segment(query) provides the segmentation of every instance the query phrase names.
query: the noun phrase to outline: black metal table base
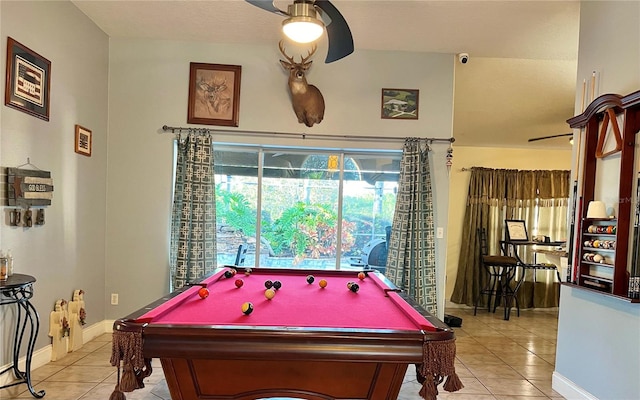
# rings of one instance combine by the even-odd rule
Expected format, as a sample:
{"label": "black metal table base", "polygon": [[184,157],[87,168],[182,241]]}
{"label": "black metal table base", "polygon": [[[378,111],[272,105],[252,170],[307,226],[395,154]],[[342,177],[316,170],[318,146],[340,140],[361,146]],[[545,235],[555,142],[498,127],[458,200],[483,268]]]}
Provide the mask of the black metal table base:
{"label": "black metal table base", "polygon": [[[511,307],[516,306],[518,318],[520,315],[519,305],[517,295],[517,290],[520,284],[516,284],[515,290],[512,286],[518,266],[490,266],[489,279],[486,286],[479,293],[474,302],[474,315],[476,315],[479,302],[483,295],[487,295],[487,311],[495,313],[499,303],[502,302],[504,307],[504,320],[510,320]],[[493,299],[493,308],[492,305],[492,297]]]}
{"label": "black metal table base", "polygon": [[[0,376],[13,370],[13,375],[16,380],[10,383],[0,387],[2,389],[22,384],[26,384],[33,397],[37,398],[41,398],[45,396],[45,390],[36,391],[33,386],[31,380],[31,366],[34,348],[39,328],[39,317],[36,310],[30,301],[33,294],[33,289],[32,285],[36,279],[28,275],[18,274],[14,274],[5,281],[0,282],[0,306],[7,306],[13,304],[17,305],[15,332],[13,347],[13,353],[12,364],[0,372]],[[26,359],[24,371],[19,369],[18,361],[23,342],[26,337]],[[27,328],[29,328],[27,337]]]}

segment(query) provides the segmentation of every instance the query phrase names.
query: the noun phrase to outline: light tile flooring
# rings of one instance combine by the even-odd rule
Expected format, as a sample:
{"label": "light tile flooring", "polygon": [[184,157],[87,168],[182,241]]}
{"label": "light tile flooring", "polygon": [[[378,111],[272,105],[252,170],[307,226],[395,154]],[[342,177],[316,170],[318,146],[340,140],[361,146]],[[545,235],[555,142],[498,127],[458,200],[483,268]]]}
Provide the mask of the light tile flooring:
{"label": "light tile flooring", "polygon": [[[455,329],[457,338],[457,372],[466,388],[454,393],[441,392],[438,399],[468,400],[506,400],[563,399],[560,395],[551,389],[551,376],[554,369],[557,326],[557,310],[522,310],[520,318],[513,313],[510,321],[503,321],[500,308],[494,315],[479,309],[477,316],[473,316],[473,309],[452,309],[447,312],[463,318],[463,327]],[[109,363],[111,350],[110,335],[105,334],[85,344],[80,350],[70,354],[58,361],[49,363],[34,370],[32,375],[36,390],[46,390],[45,400],[90,400],[109,399],[117,379],[115,369]],[[147,379],[145,388],[126,394],[128,400],[171,400],[159,362],[154,359],[154,373]],[[419,400],[419,385],[415,378],[414,368],[410,366],[398,400]],[[0,390],[0,400],[33,398],[23,384],[16,387]]]}

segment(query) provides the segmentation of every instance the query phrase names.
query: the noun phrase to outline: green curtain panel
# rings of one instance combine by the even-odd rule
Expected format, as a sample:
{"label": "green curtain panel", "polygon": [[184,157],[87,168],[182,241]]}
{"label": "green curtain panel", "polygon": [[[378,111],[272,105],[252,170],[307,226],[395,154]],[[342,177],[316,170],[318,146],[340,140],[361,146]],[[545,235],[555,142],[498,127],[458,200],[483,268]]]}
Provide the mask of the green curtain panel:
{"label": "green curtain panel", "polygon": [[193,133],[178,139],[174,197],[172,214],[170,258],[170,278],[171,290],[175,290],[215,269],[216,265],[216,225],[215,202],[215,179],[213,151],[210,135],[199,135]]}
{"label": "green curtain panel", "polygon": [[422,306],[433,314],[437,314],[435,246],[433,200],[429,158],[429,148],[418,139],[406,139],[404,146],[400,169],[399,184],[389,246],[386,270],[386,276],[397,286],[403,290]]}
{"label": "green curtain panel", "polygon": [[[570,190],[570,171],[558,170],[541,171],[499,170],[473,167],[471,171],[469,189],[463,227],[457,275],[451,302],[472,306],[477,295],[488,279],[481,266],[479,256],[479,243],[477,239],[477,229],[485,228],[488,236],[490,254],[500,254],[499,242],[504,236],[504,219],[521,219],[525,221],[531,237],[532,229],[538,221],[538,233],[550,236],[555,240],[566,239],[567,229],[566,217]],[[558,305],[558,284],[553,282],[553,276],[549,274],[546,280],[544,276],[534,285],[532,277],[527,277],[527,281],[521,288],[518,294],[520,306],[524,308],[533,307],[554,307]],[[520,246],[519,255],[526,263],[533,263],[533,251],[525,246]]]}

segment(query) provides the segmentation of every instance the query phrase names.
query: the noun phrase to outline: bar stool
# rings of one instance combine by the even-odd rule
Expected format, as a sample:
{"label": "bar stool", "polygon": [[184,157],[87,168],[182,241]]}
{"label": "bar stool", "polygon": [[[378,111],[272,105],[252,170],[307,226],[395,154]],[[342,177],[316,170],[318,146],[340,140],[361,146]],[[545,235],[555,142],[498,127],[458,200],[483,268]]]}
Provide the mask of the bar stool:
{"label": "bar stool", "polygon": [[487,295],[487,311],[491,312],[491,306],[492,298],[494,298],[493,312],[495,313],[499,299],[503,299],[505,310],[505,320],[509,319],[511,304],[514,299],[519,317],[519,306],[515,291],[509,286],[515,275],[518,264],[518,260],[514,257],[488,254],[488,245],[486,231],[484,228],[477,228],[477,236],[479,243],[479,256],[480,264],[488,275],[488,280],[485,286],[479,293],[474,302],[474,315],[476,315],[479,301],[483,295]]}

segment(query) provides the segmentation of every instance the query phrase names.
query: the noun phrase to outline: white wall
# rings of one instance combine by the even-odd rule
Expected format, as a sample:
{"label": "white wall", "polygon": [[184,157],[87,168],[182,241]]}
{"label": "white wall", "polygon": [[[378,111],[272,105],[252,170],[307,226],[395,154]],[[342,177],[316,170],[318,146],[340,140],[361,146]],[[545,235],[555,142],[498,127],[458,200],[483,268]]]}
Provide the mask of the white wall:
{"label": "white wall", "polygon": [[[0,249],[12,249],[16,272],[35,276],[37,280],[32,301],[42,318],[36,349],[50,344],[48,319],[57,298],[71,299],[74,289],[84,289],[88,324],[104,320],[105,231],[107,142],[108,38],[70,2],[0,1],[2,56],[0,65],[6,65],[7,36],[11,37],[51,61],[50,121],[44,121],[6,106],[0,108],[0,167],[15,167],[30,161],[39,168],[51,172],[54,188],[52,204],[45,208],[46,225],[29,228],[8,226],[8,208],[2,203],[2,223],[0,227]],[[90,158],[74,153],[74,124],[79,124],[93,131],[93,153]],[[4,306],[0,313],[1,325],[0,336],[13,338],[14,313]],[[9,362],[9,340],[2,340],[0,366]],[[4,94],[4,78],[1,89]]]}
{"label": "white wall", "polygon": [[[568,398],[636,399],[640,391],[639,380],[640,340],[640,304],[630,304],[599,294],[585,293],[580,289],[563,287],[561,292],[556,361],[553,389]],[[587,80],[589,88],[592,71],[596,71],[596,84],[595,97],[605,93],[614,93],[625,95],[640,89],[640,3],[615,1],[582,1],[581,6],[581,17],[577,82],[576,87],[576,114],[581,113],[581,98],[583,78]],[[596,196],[611,191],[603,188],[619,180],[618,171],[605,165],[599,165],[608,172],[599,176],[596,185]],[[601,160],[601,163],[619,163],[619,156]],[[592,98],[588,92],[587,99]]]}
{"label": "white wall", "polygon": [[[298,123],[292,110],[286,87],[287,76],[278,61],[281,57],[277,46],[235,45],[166,41],[110,39],[109,161],[107,205],[107,224],[106,293],[120,293],[120,306],[108,306],[107,318],[122,317],[156,299],[166,292],[168,287],[168,244],[172,164],[172,135],[159,132],[162,125],[186,126],[189,68],[190,62],[242,65],[239,130],[251,131],[406,137],[411,136],[447,138],[451,136],[454,55],[393,52],[360,51],[336,63],[324,64],[318,56],[308,74],[308,80],[320,89],[326,101],[325,117],[321,124],[308,128]],[[243,136],[230,128],[228,134],[214,135],[215,141],[298,146],[320,146],[336,148],[402,148],[402,142],[346,141],[326,141]],[[381,88],[408,88],[420,90],[419,121],[384,120],[380,118]],[[434,143],[432,160],[434,164],[437,226],[445,226],[448,212],[448,181],[445,163],[447,145]],[[440,239],[437,250],[438,280],[443,288],[446,242]],[[445,296],[441,289],[439,302],[441,311]],[[318,55],[326,51],[319,47]]]}
{"label": "white wall", "polygon": [[578,70],[576,88],[576,109],[579,113],[583,79],[586,79],[589,87],[592,73],[596,71],[596,82],[595,97],[607,93],[627,94],[636,91],[640,88],[640,26],[638,22],[640,18],[640,4],[636,1],[581,1]]}
{"label": "white wall", "polygon": [[500,148],[479,147],[454,147],[454,165],[451,170],[450,177],[449,215],[447,241],[446,284],[445,297],[447,301],[447,307],[459,307],[460,305],[450,302],[457,275],[460,251],[462,244],[462,233],[471,171],[462,171],[462,168],[481,167],[487,168],[531,170],[544,169],[571,170],[571,147],[567,141],[567,150],[535,150]]}

